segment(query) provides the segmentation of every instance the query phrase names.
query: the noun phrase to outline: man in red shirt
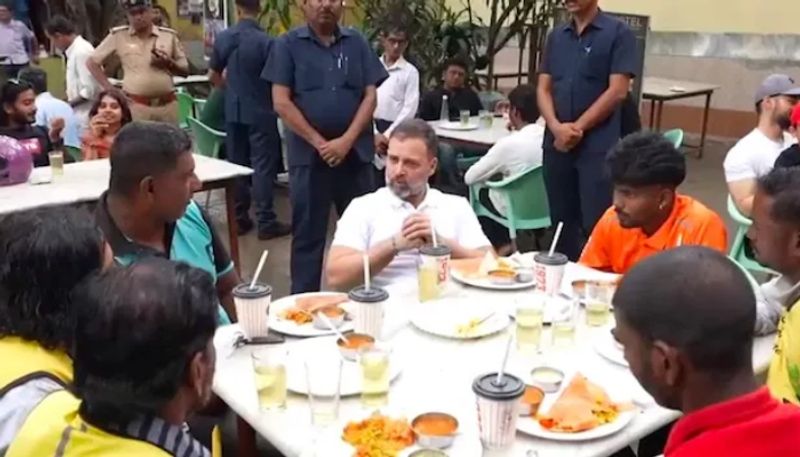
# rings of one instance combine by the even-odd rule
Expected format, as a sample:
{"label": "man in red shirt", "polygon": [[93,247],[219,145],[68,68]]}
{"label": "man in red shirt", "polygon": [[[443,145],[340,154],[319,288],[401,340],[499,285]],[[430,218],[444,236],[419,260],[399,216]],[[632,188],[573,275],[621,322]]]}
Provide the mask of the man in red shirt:
{"label": "man in red shirt", "polygon": [[786,457],[800,454],[800,408],[778,402],[756,381],[752,369],[752,352],[755,317],[755,298],[749,282],[739,268],[722,254],[706,247],[693,246],[674,249],[645,259],[631,269],[621,282],[613,299],[616,322],[615,337],[622,345],[632,373],[661,406],[682,411],[686,415],[673,426],[665,450],[665,457],[698,457],[725,456],[748,457]]}

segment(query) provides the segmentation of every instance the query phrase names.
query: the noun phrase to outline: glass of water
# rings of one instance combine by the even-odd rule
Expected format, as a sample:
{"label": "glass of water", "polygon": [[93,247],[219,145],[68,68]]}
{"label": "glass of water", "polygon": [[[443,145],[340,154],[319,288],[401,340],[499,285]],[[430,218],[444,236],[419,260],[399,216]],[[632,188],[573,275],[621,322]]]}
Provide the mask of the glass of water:
{"label": "glass of water", "polygon": [[541,335],[543,326],[544,302],[544,297],[535,295],[518,303],[515,314],[516,330],[516,346],[519,351],[528,354],[532,354],[537,352],[540,346]]}
{"label": "glass of water", "polygon": [[362,388],[361,401],[362,405],[368,408],[379,408],[388,404],[388,396],[390,384],[389,352],[386,348],[376,345],[362,350],[359,356],[359,363],[361,368],[362,380]]}
{"label": "glass of water", "polygon": [[58,177],[63,176],[64,172],[64,152],[60,150],[53,150],[48,153],[49,163],[50,163],[51,173],[54,179]]}
{"label": "glass of water", "polygon": [[460,114],[460,124],[464,126],[465,126],[469,125],[470,117],[470,111],[468,110],[461,110],[459,114]]}
{"label": "glass of water", "polygon": [[574,344],[576,335],[577,308],[578,310],[577,302],[573,300],[559,299],[553,299],[556,304],[556,311],[553,316],[552,321],[552,347],[562,349],[570,347]]}
{"label": "glass of water", "polygon": [[259,402],[259,406],[261,410],[281,409],[285,407],[287,395],[286,374],[286,364],[287,353],[285,349],[281,347],[279,348],[264,349],[253,351],[251,355],[252,362],[255,375],[255,381]]}
{"label": "glass of water", "polygon": [[586,324],[589,326],[602,326],[608,323],[610,315],[611,303],[615,289],[615,285],[609,282],[590,281],[586,283],[585,306]]}
{"label": "glass of water", "polygon": [[304,360],[307,391],[311,414],[312,425],[325,427],[336,421],[339,413],[343,359],[337,355],[320,356]]}

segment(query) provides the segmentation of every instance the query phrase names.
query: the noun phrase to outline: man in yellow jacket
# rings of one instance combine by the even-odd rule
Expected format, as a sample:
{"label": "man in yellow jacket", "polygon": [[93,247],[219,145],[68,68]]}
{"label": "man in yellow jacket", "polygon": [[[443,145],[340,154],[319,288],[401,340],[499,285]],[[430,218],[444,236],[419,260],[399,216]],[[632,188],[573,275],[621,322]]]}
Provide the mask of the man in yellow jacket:
{"label": "man in yellow jacket", "polygon": [[216,293],[213,278],[204,271],[160,258],[149,258],[128,267],[112,269],[88,281],[77,295],[82,304],[76,323],[74,361],[76,399],[64,391],[49,396],[31,414],[9,449],[7,457],[50,456],[71,457],[86,456],[145,457],[154,456],[207,457],[210,452],[191,436],[184,425],[190,416],[209,402],[216,356],[212,342],[217,323]]}
{"label": "man in yellow jacket", "polygon": [[73,382],[72,360],[67,352],[73,345],[72,328],[78,303],[71,299],[71,290],[89,274],[112,261],[101,233],[89,213],[67,208],[49,208],[8,215],[0,221],[0,456],[4,453],[33,408],[50,393],[62,389]]}
{"label": "man in yellow jacket", "polygon": [[777,282],[783,288],[780,292],[783,309],[776,313],[759,311],[760,316],[774,315],[780,319],[775,351],[768,374],[767,384],[772,394],[780,400],[800,405],[800,305],[800,222],[800,168],[795,168],[776,169],[759,179],[753,205],[753,224],[748,233],[758,260],[782,275]]}

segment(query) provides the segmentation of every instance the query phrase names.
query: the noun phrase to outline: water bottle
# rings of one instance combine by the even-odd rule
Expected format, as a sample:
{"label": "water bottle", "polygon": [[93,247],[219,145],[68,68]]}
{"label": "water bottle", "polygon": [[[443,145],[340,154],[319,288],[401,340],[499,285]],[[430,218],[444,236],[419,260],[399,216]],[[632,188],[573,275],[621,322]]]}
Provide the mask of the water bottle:
{"label": "water bottle", "polygon": [[440,114],[440,120],[443,121],[449,121],[449,111],[448,96],[445,94],[443,94],[442,97],[441,109]]}

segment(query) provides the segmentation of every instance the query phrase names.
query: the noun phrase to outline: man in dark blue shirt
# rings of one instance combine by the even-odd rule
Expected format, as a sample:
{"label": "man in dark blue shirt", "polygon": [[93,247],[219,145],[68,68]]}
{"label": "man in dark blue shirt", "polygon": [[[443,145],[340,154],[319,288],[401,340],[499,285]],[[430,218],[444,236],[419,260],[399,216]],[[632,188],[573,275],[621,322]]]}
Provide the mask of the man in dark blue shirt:
{"label": "man in dark blue shirt", "polygon": [[[225,85],[226,153],[232,162],[253,168],[252,185],[258,228],[258,237],[263,240],[288,235],[291,229],[288,225],[278,221],[273,208],[273,187],[282,159],[281,142],[277,126],[277,118],[273,111],[269,85],[259,77],[269,56],[274,40],[265,33],[256,20],[259,10],[259,0],[236,0],[239,22],[216,37],[210,63],[210,78],[217,87]],[[250,178],[240,178],[236,196],[236,211],[240,235],[247,232],[254,226],[249,214],[251,203]]]}
{"label": "man in dark blue shirt", "polygon": [[629,91],[631,79],[635,76],[635,37],[627,25],[599,10],[598,0],[566,0],[565,4],[572,17],[570,21],[555,28],[548,38],[538,84],[538,105],[547,125],[544,143],[544,170],[552,221],[565,223],[558,249],[574,261],[578,259],[583,243],[599,218],[612,203],[612,187],[604,165],[605,155],[620,138],[622,129],[621,106]]}
{"label": "man in dark blue shirt", "polygon": [[376,104],[376,89],[389,75],[362,35],[352,29],[338,27],[344,5],[342,0],[305,0],[304,8],[308,24],[290,31],[276,42],[261,77],[272,83],[272,93],[275,109],[287,128],[287,137],[293,236],[291,263],[292,293],[316,291],[320,288],[322,264],[330,207],[333,202],[340,216],[353,198],[370,192],[374,187],[371,170],[374,153],[372,117]]}

